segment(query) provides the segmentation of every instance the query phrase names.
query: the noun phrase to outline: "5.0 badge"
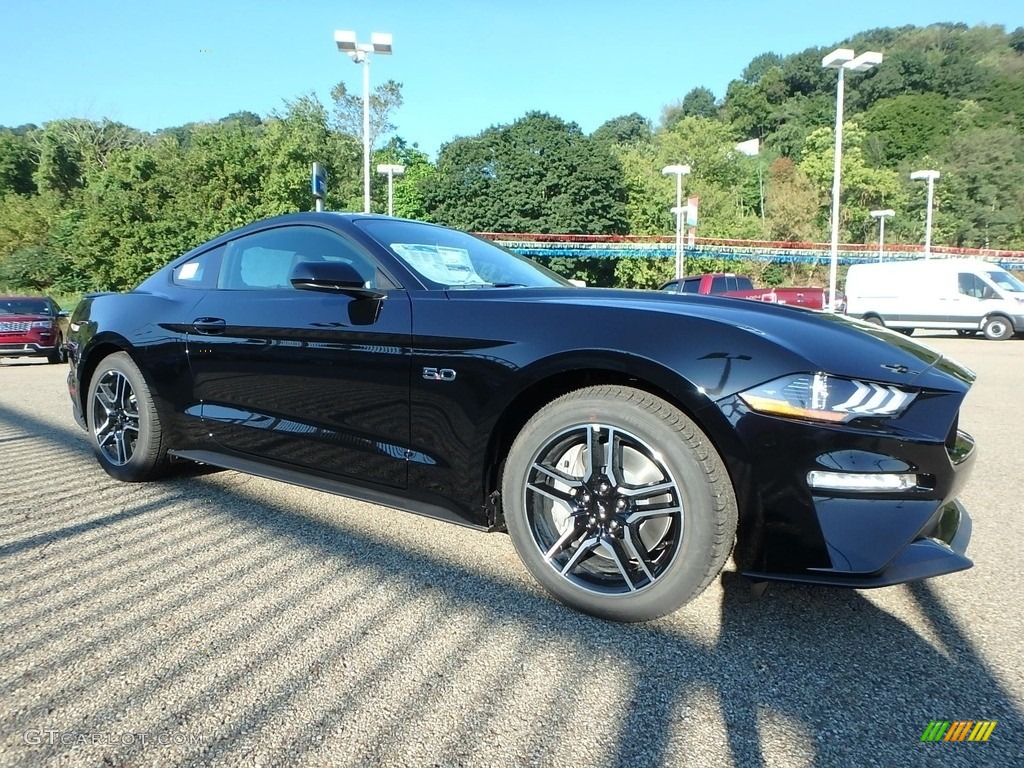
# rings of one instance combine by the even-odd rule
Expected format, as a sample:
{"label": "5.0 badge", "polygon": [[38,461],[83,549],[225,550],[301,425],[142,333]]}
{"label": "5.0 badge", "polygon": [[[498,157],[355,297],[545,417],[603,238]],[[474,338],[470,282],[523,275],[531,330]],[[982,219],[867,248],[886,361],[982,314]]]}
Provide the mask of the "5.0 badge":
{"label": "5.0 badge", "polygon": [[457,375],[455,370],[448,368],[424,367],[422,370],[422,377],[427,380],[436,381],[444,381],[449,382],[455,380]]}

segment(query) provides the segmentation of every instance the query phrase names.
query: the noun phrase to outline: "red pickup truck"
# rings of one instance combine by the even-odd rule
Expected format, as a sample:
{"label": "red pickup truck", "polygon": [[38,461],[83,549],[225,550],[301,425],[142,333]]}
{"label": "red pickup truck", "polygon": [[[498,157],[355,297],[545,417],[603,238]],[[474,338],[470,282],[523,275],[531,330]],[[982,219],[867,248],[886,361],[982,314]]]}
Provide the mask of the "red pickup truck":
{"label": "red pickup truck", "polygon": [[749,276],[727,273],[716,273],[681,278],[667,282],[659,290],[671,293],[683,293],[712,294],[802,307],[820,310],[827,306],[827,290],[822,288],[806,287],[795,287],[755,288]]}
{"label": "red pickup truck", "polygon": [[67,312],[63,312],[52,298],[38,296],[0,296],[0,357],[46,357],[50,363],[66,362],[66,340],[69,321]]}

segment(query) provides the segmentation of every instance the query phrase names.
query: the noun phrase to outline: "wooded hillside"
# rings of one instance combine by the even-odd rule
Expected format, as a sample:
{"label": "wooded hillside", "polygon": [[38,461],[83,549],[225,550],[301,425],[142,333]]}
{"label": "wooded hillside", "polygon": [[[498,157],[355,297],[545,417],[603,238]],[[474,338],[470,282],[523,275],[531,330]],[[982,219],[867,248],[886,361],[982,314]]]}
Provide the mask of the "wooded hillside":
{"label": "wooded hillside", "polygon": [[[878,232],[868,210],[891,207],[896,213],[885,229],[889,241],[914,243],[923,240],[925,185],[909,179],[909,172],[927,167],[942,172],[936,187],[933,243],[964,247],[1024,248],[1024,29],[946,24],[921,28],[875,29],[832,44],[788,55],[756,55],[722,95],[699,86],[681,94],[665,94],[667,104],[657,125],[641,115],[613,116],[589,136],[568,119],[537,112],[444,145],[433,163],[401,129],[401,85],[390,81],[377,88],[373,102],[375,145],[374,162],[403,162],[408,172],[395,183],[395,214],[481,231],[613,234],[667,234],[673,230],[674,180],[661,175],[663,165],[690,163],[685,193],[700,196],[700,235],[711,237],[828,240],[837,72],[821,68],[821,57],[837,46],[884,52],[884,63],[865,74],[847,74],[840,236],[844,242],[874,242]],[[330,175],[328,208],[361,210],[361,102],[338,86],[330,106],[304,94],[267,117],[242,111],[209,124],[193,124],[147,133],[111,121],[61,120],[0,130],[0,287],[64,292],[128,288],[159,265],[221,231],[269,215],[312,208],[308,177],[313,160],[326,164]],[[386,184],[374,184],[374,211],[385,211]],[[759,138],[760,155],[742,155],[736,143]],[[634,266],[618,272],[621,283],[640,284]]]}

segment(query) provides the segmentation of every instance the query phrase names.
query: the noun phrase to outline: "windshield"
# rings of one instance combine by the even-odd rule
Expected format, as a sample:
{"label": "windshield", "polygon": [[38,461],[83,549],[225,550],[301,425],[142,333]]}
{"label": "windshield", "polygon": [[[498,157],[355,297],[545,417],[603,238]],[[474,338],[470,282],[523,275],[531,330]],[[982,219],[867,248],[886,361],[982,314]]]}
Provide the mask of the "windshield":
{"label": "windshield", "polygon": [[1009,273],[1004,271],[992,271],[986,273],[986,277],[993,283],[1004,290],[1011,292],[1024,292],[1024,284],[1019,280]]}
{"label": "windshield", "polygon": [[427,286],[439,288],[537,287],[572,286],[569,282],[538,264],[492,243],[462,232],[438,226],[409,221],[388,219],[364,219],[353,222],[356,226],[389,250],[422,279]]}
{"label": "windshield", "polygon": [[48,302],[43,299],[0,299],[0,314],[19,315],[37,315],[48,316],[51,314]]}

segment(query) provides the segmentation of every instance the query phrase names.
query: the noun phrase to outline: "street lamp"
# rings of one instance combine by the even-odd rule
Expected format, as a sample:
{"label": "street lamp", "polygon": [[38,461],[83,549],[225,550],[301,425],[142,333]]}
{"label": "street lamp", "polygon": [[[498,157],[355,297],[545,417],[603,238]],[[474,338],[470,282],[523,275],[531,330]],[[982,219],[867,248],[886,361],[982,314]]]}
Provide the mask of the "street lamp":
{"label": "street lamp", "polygon": [[392,35],[388,33],[371,33],[371,44],[358,43],[355,31],[335,30],[334,37],[339,51],[348,55],[355,63],[363,65],[363,139],[364,161],[363,166],[364,188],[364,213],[370,213],[370,155],[371,151],[370,130],[369,81],[369,54],[392,55]]}
{"label": "street lamp", "polygon": [[924,258],[926,259],[930,258],[931,252],[931,238],[933,197],[934,181],[940,177],[940,172],[933,170],[921,170],[910,173],[911,180],[927,180],[927,203]]}
{"label": "street lamp", "polygon": [[871,51],[856,56],[852,49],[839,48],[822,58],[822,67],[838,69],[834,164],[831,223],[829,311],[835,312],[836,308],[835,298],[837,291],[838,244],[841,164],[844,97],[844,74],[846,70],[864,72],[881,63],[883,57],[882,53]]}
{"label": "street lamp", "polygon": [[676,279],[680,279],[683,275],[683,219],[686,209],[682,204],[682,177],[692,172],[689,165],[674,164],[664,167],[662,171],[663,175],[675,175],[677,180],[676,189],[676,204],[671,210],[676,216],[675,246],[676,260]]}
{"label": "street lamp", "polygon": [[878,210],[870,211],[870,216],[879,219],[879,238],[878,261],[882,263],[883,257],[885,219],[894,215],[894,211],[889,208],[884,210]]}
{"label": "street lamp", "polygon": [[400,164],[377,164],[377,173],[386,174],[388,178],[387,211],[389,216],[393,216],[393,181],[395,176],[401,176],[405,170],[405,166]]}

